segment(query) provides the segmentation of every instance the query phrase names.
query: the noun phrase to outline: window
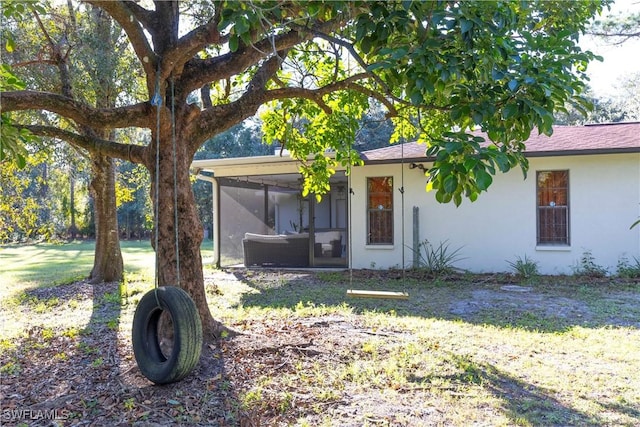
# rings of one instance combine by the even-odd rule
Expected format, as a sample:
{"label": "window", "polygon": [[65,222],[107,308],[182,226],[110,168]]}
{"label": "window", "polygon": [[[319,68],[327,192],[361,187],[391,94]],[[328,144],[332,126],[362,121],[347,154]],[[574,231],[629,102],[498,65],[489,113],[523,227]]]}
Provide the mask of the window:
{"label": "window", "polygon": [[367,244],[393,244],[393,181],[392,177],[371,177],[367,179],[367,214],[368,212],[367,225],[368,234],[367,237]]}
{"label": "window", "polygon": [[537,244],[542,245],[569,245],[569,171],[537,171]]}

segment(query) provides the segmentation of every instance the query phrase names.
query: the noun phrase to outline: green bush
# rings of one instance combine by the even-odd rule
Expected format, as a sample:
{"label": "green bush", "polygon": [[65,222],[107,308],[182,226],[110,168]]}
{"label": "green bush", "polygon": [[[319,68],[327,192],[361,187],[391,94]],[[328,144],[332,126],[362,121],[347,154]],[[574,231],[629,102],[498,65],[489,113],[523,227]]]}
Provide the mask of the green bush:
{"label": "green bush", "polygon": [[419,268],[425,270],[436,277],[455,271],[454,263],[466,258],[460,256],[461,247],[454,250],[450,249],[448,241],[440,242],[438,246],[434,246],[427,240],[425,240],[418,245],[419,264]]}
{"label": "green bush", "polygon": [[640,259],[636,257],[633,257],[633,261],[631,261],[627,258],[623,256],[617,263],[617,276],[624,278],[640,278]]}
{"label": "green bush", "polygon": [[517,256],[515,261],[506,261],[513,270],[516,275],[524,279],[528,279],[538,275],[538,263],[530,258],[525,254],[524,258]]}
{"label": "green bush", "polygon": [[585,250],[576,266],[573,267],[574,273],[575,275],[595,278],[599,278],[607,276],[608,271],[607,269],[595,263],[595,259],[592,254],[590,250]]}

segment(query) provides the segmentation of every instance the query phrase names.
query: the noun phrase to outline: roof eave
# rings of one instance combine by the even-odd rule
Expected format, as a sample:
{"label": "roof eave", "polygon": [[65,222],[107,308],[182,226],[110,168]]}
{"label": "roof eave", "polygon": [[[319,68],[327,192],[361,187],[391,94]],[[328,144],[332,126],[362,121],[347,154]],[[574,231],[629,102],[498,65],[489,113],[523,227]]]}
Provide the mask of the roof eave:
{"label": "roof eave", "polygon": [[[627,147],[625,148],[591,149],[587,150],[563,150],[545,151],[525,152],[525,157],[531,158],[542,157],[557,157],[587,155],[625,154],[634,153],[640,153],[640,147]],[[419,157],[384,159],[363,159],[366,166],[367,165],[391,164],[404,163],[427,162],[434,162],[435,157]]]}

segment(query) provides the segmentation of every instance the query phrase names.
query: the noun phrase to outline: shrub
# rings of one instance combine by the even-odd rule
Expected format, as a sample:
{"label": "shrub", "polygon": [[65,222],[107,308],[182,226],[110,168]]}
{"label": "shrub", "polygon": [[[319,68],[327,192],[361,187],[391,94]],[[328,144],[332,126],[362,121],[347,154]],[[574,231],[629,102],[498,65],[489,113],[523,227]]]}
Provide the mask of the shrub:
{"label": "shrub", "polygon": [[454,263],[466,258],[460,256],[461,247],[451,251],[448,242],[449,241],[440,242],[439,245],[434,247],[428,240],[425,240],[418,245],[419,264],[419,268],[423,269],[437,277],[441,275],[453,272],[455,270]]}
{"label": "shrub", "polygon": [[633,256],[633,262],[629,261],[629,259],[623,256],[617,263],[617,276],[624,278],[640,278],[640,259]]}
{"label": "shrub", "polygon": [[524,258],[517,256],[515,261],[506,261],[513,270],[516,275],[522,278],[527,279],[531,278],[538,275],[538,263],[530,258],[525,254]]}
{"label": "shrub", "polygon": [[592,254],[590,250],[585,250],[576,266],[573,267],[574,273],[575,275],[596,278],[605,277],[608,273],[607,269],[595,263],[595,259]]}

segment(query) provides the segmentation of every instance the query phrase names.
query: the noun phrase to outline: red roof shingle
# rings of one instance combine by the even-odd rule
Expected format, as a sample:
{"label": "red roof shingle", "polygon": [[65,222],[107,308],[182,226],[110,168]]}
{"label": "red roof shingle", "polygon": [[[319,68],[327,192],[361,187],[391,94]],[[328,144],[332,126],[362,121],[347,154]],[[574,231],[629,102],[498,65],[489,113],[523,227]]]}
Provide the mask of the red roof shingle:
{"label": "red roof shingle", "polygon": [[[553,136],[539,135],[533,132],[531,136],[525,143],[527,156],[533,157],[557,155],[595,154],[623,152],[640,152],[640,122],[626,123],[598,124],[582,126],[554,126]],[[402,144],[396,144],[386,147],[362,152],[361,157],[366,163],[385,162],[403,159],[425,159],[426,145],[413,142]]]}

